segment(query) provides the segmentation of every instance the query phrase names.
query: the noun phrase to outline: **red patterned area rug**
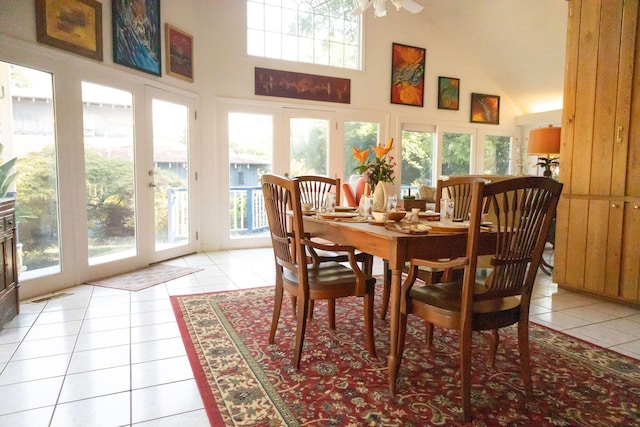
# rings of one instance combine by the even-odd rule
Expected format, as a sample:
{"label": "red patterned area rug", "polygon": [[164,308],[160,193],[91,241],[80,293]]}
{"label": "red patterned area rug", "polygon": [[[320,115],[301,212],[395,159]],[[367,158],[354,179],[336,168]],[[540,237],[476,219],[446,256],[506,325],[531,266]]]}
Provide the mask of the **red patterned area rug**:
{"label": "red patterned area rug", "polygon": [[164,264],[155,264],[145,268],[103,279],[87,282],[87,284],[104,287],[132,291],[137,291],[200,271],[203,269],[199,268],[190,268]]}
{"label": "red patterned area rug", "polygon": [[[295,321],[288,298],[284,304],[274,346],[267,343],[274,299],[272,287],[237,291],[172,297],[172,302],[189,358],[212,426],[394,426],[459,425],[461,397],[458,379],[457,334],[437,328],[434,334],[434,350],[425,348],[423,322],[410,321],[406,349],[399,375],[395,400],[390,399],[386,364],[388,351],[388,322],[377,319],[375,323],[378,358],[370,359],[365,348],[361,299],[347,298],[336,303],[336,331],[328,329],[325,304],[317,303],[314,318],[308,325],[300,371],[291,368]],[[474,359],[472,398],[473,426],[615,426],[640,425],[640,362],[537,325],[531,325],[531,345],[534,400],[527,402],[520,377],[517,350],[506,352],[506,348],[517,349],[515,327],[503,329],[495,367],[487,367],[486,342],[482,334],[474,334]]]}

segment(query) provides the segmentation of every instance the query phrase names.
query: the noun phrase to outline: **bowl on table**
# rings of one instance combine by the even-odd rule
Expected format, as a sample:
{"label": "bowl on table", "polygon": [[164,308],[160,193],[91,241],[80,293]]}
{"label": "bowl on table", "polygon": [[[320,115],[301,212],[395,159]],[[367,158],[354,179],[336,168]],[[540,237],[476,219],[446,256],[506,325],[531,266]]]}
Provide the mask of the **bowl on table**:
{"label": "bowl on table", "polygon": [[388,219],[392,221],[396,221],[397,222],[401,220],[406,217],[406,212],[404,211],[391,211],[393,212],[388,212]]}
{"label": "bowl on table", "polygon": [[373,211],[372,214],[374,221],[381,223],[382,222],[386,222],[389,218],[389,214],[391,213],[384,211]]}

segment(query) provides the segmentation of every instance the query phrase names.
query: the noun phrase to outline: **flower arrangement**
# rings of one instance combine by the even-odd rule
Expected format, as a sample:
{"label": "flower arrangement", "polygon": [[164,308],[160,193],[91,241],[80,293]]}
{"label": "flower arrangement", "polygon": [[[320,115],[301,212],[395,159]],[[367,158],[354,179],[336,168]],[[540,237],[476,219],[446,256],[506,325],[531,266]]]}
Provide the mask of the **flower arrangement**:
{"label": "flower arrangement", "polygon": [[[352,148],[355,159],[361,163],[353,169],[363,175],[371,187],[371,191],[374,191],[376,186],[380,182],[394,182],[394,168],[397,164],[393,156],[388,154],[391,150],[393,146],[393,138],[390,138],[385,146],[375,146],[365,150],[359,150],[354,147]],[[370,150],[374,153],[375,157],[372,161],[368,161]]]}

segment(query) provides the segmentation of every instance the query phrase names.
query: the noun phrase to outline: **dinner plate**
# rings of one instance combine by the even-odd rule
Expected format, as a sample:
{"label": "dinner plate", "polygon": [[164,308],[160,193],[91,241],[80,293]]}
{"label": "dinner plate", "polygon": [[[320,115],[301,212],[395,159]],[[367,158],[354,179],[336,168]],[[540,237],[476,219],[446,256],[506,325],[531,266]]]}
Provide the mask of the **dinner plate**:
{"label": "dinner plate", "polygon": [[367,222],[373,225],[384,226],[388,221],[378,221],[371,219],[367,221]]}
{"label": "dinner plate", "polygon": [[335,209],[336,212],[354,212],[358,209],[356,207],[342,206],[336,206]]}
{"label": "dinner plate", "polygon": [[324,219],[328,219],[347,218],[352,218],[358,216],[358,214],[354,212],[324,212],[322,213],[318,213],[318,217],[319,216]]}

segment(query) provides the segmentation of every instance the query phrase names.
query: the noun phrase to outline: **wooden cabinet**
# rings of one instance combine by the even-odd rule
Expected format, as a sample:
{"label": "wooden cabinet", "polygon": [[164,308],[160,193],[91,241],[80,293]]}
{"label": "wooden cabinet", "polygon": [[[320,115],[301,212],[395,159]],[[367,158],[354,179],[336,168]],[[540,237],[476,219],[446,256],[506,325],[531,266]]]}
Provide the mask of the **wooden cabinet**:
{"label": "wooden cabinet", "polygon": [[0,202],[0,258],[4,261],[2,271],[0,274],[0,329],[15,316],[19,313],[19,297],[18,293],[16,237],[15,206],[15,201],[12,199],[2,199]]}
{"label": "wooden cabinet", "polygon": [[632,303],[640,303],[640,184],[640,173],[637,169],[640,161],[640,45],[639,0],[569,0],[569,11],[563,116],[560,179],[565,185],[557,213],[556,244],[554,278],[561,286],[580,290]]}

